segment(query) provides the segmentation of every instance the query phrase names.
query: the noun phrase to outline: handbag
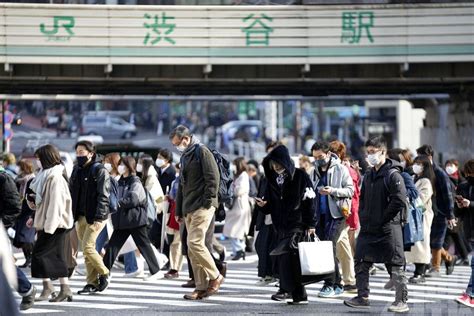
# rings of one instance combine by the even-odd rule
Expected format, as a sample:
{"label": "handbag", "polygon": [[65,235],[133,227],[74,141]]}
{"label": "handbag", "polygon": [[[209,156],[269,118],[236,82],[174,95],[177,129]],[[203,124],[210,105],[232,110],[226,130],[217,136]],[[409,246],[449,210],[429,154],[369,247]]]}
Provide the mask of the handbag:
{"label": "handbag", "polygon": [[328,274],[334,272],[335,265],[332,241],[320,241],[318,237],[314,235],[311,235],[315,237],[307,236],[303,242],[298,243],[298,249],[301,269],[301,273],[303,276]]}
{"label": "handbag", "polygon": [[341,211],[345,218],[347,218],[351,215],[352,198],[337,198],[336,201],[336,203],[338,207]]}

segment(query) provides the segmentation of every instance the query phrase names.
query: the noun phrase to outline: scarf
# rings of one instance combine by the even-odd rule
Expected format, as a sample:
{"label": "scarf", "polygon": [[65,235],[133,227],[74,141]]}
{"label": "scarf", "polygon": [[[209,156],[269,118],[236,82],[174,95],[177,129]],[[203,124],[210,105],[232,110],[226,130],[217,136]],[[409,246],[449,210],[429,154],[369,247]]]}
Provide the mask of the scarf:
{"label": "scarf", "polygon": [[19,184],[20,188],[19,192],[21,198],[25,198],[25,197],[27,186],[28,181],[35,177],[35,175],[33,174],[27,174],[27,175],[17,178],[16,182]]}
{"label": "scarf", "polygon": [[[193,135],[191,139],[191,141],[189,145],[182,154],[181,158],[180,159],[181,170],[184,170],[185,166],[185,158],[192,155],[197,147],[201,145],[200,139]],[[184,184],[185,182],[184,176],[185,175],[181,174],[181,183]]]}
{"label": "scarf", "polygon": [[61,164],[48,169],[42,169],[38,174],[33,180],[30,185],[30,189],[35,193],[35,205],[38,207],[41,203],[43,198],[44,190],[45,185],[47,180],[51,177],[58,175],[62,177],[64,170],[64,166]]}

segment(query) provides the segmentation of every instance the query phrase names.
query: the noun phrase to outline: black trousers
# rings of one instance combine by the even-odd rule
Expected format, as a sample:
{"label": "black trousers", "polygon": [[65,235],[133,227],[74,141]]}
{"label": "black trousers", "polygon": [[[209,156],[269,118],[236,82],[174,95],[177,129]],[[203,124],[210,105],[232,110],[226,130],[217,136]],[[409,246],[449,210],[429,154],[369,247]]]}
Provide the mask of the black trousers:
{"label": "black trousers", "polygon": [[274,260],[272,259],[277,258],[270,256],[270,252],[274,249],[275,246],[276,234],[272,225],[262,225],[257,236],[255,243],[255,249],[257,253],[258,257],[258,277],[274,276]]}
{"label": "black trousers", "polygon": [[[368,298],[370,293],[369,282],[369,271],[373,264],[373,262],[371,262],[360,260],[355,261],[356,284],[359,298],[360,297]],[[406,285],[407,281],[402,266],[386,264],[386,266],[390,275],[394,279],[396,287],[396,291],[406,292]],[[395,273],[395,278],[393,277]]]}
{"label": "black trousers", "polygon": [[469,243],[464,236],[464,232],[463,230],[462,223],[458,223],[459,227],[455,230],[447,230],[444,242],[443,249],[448,250],[453,242],[454,243],[456,252],[462,259],[467,259],[469,254],[471,251]]}
{"label": "black trousers", "polygon": [[158,262],[150,242],[146,226],[136,227],[138,228],[126,229],[115,229],[106,248],[106,253],[103,260],[106,267],[110,270],[112,267],[117,257],[120,250],[130,235],[131,235],[138,249],[143,256],[149,268],[151,274],[157,273],[160,269]]}

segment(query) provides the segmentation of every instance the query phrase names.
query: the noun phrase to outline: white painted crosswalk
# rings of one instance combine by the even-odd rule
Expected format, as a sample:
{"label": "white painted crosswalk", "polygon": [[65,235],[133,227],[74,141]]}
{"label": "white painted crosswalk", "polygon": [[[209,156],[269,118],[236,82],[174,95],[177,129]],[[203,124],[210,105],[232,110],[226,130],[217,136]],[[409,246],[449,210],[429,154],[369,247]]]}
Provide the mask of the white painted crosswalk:
{"label": "white painted crosswalk", "polygon": [[[103,293],[85,296],[75,294],[72,302],[53,303],[45,302],[39,302],[31,309],[24,314],[44,314],[86,311],[93,306],[94,312],[107,311],[136,311],[157,310],[168,307],[176,307],[183,311],[190,311],[203,312],[219,306],[227,306],[232,309],[241,306],[266,306],[265,308],[277,305],[282,307],[281,303],[272,301],[269,297],[276,292],[277,288],[272,285],[262,287],[255,285],[258,279],[256,275],[255,262],[250,265],[249,261],[236,264],[230,263],[227,276],[219,294],[202,301],[188,301],[183,299],[184,294],[188,293],[192,290],[179,286],[187,280],[187,272],[182,272],[180,279],[168,280],[164,279],[151,282],[146,282],[141,279],[125,277],[121,271],[114,271],[110,287]],[[409,293],[409,303],[412,308],[423,308],[429,304],[444,301],[453,302],[454,298],[464,291],[470,275],[470,267],[456,267],[454,275],[428,279],[425,285],[408,285]],[[371,301],[386,304],[391,303],[394,299],[394,292],[383,288],[384,284],[388,281],[388,273],[379,270],[370,280],[371,293],[370,297]],[[306,286],[310,303],[316,306],[340,306],[343,299],[351,298],[355,294],[345,293],[338,298],[324,299],[316,297],[322,285],[322,283]],[[75,293],[85,285],[85,277],[76,275],[69,281],[74,294]],[[32,283],[41,291],[41,280],[32,279]],[[56,287],[59,291],[59,286],[56,281]]]}
{"label": "white painted crosswalk", "polygon": [[58,135],[54,132],[50,131],[14,131],[14,137],[15,139],[19,138],[34,139],[41,139],[54,138]]}

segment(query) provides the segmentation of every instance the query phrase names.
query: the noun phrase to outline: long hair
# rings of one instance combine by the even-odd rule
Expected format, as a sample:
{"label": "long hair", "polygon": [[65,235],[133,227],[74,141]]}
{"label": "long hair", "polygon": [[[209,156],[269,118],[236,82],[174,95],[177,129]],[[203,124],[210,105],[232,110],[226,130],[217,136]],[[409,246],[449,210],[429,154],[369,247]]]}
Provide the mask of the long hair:
{"label": "long hair", "polygon": [[126,156],[121,159],[121,163],[123,163],[128,170],[130,175],[136,176],[136,162],[134,157],[130,156]]}
{"label": "long hair", "polygon": [[346,148],[345,144],[340,141],[336,140],[331,142],[330,143],[330,151],[336,154],[342,162],[345,158],[346,154]]}
{"label": "long hair", "polygon": [[426,155],[420,155],[415,158],[414,163],[421,164],[423,168],[423,170],[421,174],[415,176],[415,182],[419,180],[420,179],[424,178],[428,179],[431,183],[433,188],[433,195],[437,195],[435,193],[435,174],[430,160],[428,156]]}
{"label": "long hair", "polygon": [[242,173],[247,171],[247,164],[244,157],[238,157],[232,162],[234,163],[236,167],[236,171],[235,178],[238,178]]}
{"label": "long hair", "polygon": [[104,159],[104,163],[106,163],[106,162],[110,163],[112,167],[112,171],[111,172],[112,176],[115,176],[119,174],[118,171],[118,166],[120,162],[120,154],[117,152],[113,152],[105,155]]}
{"label": "long hair", "polygon": [[148,177],[149,171],[150,168],[154,168],[154,162],[151,156],[146,154],[145,154],[141,156],[140,159],[142,166],[142,175],[141,180],[144,185]]}

